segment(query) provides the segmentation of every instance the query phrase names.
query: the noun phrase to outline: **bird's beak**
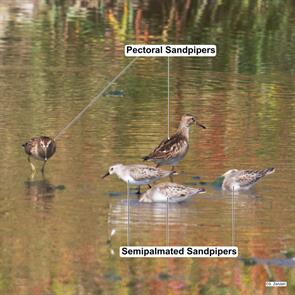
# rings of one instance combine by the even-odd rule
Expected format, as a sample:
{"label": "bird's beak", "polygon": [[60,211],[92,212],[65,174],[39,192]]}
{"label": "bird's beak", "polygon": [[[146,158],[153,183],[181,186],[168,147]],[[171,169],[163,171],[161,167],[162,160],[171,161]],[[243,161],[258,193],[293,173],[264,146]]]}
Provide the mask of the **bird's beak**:
{"label": "bird's beak", "polygon": [[199,121],[196,121],[196,125],[200,126],[201,128],[206,129],[206,127],[198,122]]}
{"label": "bird's beak", "polygon": [[103,179],[111,174],[108,172],[106,174],[101,177]]}

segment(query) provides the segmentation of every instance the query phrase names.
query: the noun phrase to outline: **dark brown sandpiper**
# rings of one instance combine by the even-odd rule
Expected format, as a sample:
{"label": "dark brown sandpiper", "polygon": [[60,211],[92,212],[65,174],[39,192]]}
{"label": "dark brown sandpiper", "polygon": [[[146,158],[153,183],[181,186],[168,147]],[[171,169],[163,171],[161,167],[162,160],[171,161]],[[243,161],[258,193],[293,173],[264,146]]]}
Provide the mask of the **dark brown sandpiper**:
{"label": "dark brown sandpiper", "polygon": [[30,163],[32,170],[33,173],[37,170],[31,161],[31,157],[38,160],[43,161],[43,164],[41,170],[43,175],[47,160],[53,156],[56,150],[56,144],[53,138],[52,138],[45,136],[41,136],[39,137],[34,137],[29,140],[29,141],[22,145],[23,146],[25,151],[28,156],[28,162]]}

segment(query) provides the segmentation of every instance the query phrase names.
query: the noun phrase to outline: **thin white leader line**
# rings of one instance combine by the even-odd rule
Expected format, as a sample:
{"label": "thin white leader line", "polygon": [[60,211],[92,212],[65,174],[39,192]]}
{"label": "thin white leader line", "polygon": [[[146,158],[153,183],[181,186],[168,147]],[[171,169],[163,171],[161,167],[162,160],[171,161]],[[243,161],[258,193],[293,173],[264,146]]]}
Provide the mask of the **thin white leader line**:
{"label": "thin white leader line", "polygon": [[127,246],[129,246],[130,242],[130,231],[129,233],[130,229],[130,214],[129,199],[129,182],[127,182]]}
{"label": "thin white leader line", "polygon": [[58,138],[70,127],[90,108],[105,92],[118,78],[124,74],[131,65],[135,62],[138,57],[136,57],[120,71],[120,73],[115,76],[95,97],[91,99],[91,100],[71,121],[62,129],[60,131],[55,137],[54,140],[55,140]]}
{"label": "thin white leader line", "polygon": [[[170,137],[170,60],[168,55],[167,62],[167,118],[167,134],[168,140]],[[166,246],[169,246],[169,201],[167,196],[166,207]]]}
{"label": "thin white leader line", "polygon": [[[170,136],[170,59],[168,55],[167,64],[167,118],[167,137],[169,140]],[[166,246],[169,246],[169,203],[168,198],[167,196],[166,207]]]}
{"label": "thin white leader line", "polygon": [[167,96],[167,109],[168,107],[167,114],[168,118],[167,123],[168,126],[166,127],[168,128],[167,132],[168,136],[167,137],[169,140],[170,136],[170,60],[168,55],[167,66]]}
{"label": "thin white leader line", "polygon": [[233,186],[232,193],[232,246],[236,245],[235,244],[235,191]]}
{"label": "thin white leader line", "polygon": [[169,246],[169,203],[168,198],[167,196],[166,207],[166,246]]}

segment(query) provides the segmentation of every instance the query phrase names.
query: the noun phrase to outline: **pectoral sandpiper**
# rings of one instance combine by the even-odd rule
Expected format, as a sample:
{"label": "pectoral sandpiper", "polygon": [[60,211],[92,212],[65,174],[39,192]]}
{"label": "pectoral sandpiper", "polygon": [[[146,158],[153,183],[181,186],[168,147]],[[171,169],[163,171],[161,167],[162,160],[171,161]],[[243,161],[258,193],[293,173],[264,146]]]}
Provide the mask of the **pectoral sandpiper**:
{"label": "pectoral sandpiper", "polygon": [[158,167],[164,165],[171,165],[173,171],[175,165],[184,158],[189,148],[189,128],[192,124],[196,124],[202,128],[206,129],[206,127],[198,122],[194,116],[187,114],[182,116],[179,126],[175,134],[169,138],[162,141],[159,146],[155,148],[153,152],[143,158],[144,161],[152,161],[156,163]]}
{"label": "pectoral sandpiper", "polygon": [[33,158],[44,162],[43,163],[41,170],[43,174],[47,160],[53,156],[56,150],[56,145],[55,140],[51,138],[46,136],[41,136],[39,137],[35,137],[30,139],[29,141],[22,145],[23,146],[25,151],[28,156],[28,162],[30,163],[33,173],[37,170],[31,161],[30,157],[34,157]]}

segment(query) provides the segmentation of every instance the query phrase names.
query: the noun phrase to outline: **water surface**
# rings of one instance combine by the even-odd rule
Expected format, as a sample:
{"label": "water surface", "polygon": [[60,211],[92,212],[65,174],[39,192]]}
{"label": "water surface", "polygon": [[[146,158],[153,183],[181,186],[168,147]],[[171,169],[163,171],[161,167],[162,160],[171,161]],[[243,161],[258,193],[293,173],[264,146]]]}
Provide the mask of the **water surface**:
{"label": "water surface", "polygon": [[[295,237],[295,201],[294,197],[295,149],[295,75],[295,9],[293,1],[183,1],[183,5],[170,1],[143,1],[76,1],[0,1],[0,130],[1,134],[0,165],[1,169],[0,218],[0,294],[265,294],[265,280],[288,281],[288,288],[280,289],[280,294],[292,294],[295,288],[294,265],[280,261],[294,257]],[[44,179],[38,174],[31,180],[29,165],[20,145],[35,135],[55,136],[130,60],[123,56],[123,45],[130,43],[218,44],[217,58],[171,58],[171,130],[175,130],[182,113],[194,113],[207,129],[191,128],[189,153],[176,169],[182,173],[174,179],[180,183],[205,187],[208,193],[183,204],[170,206],[169,245],[213,246],[232,245],[232,195],[219,192],[211,183],[228,169],[276,167],[276,172],[259,183],[253,193],[236,195],[235,204],[234,242],[239,248],[240,257],[255,257],[257,263],[251,266],[239,259],[121,259],[118,255],[119,247],[126,244],[126,185],[114,176],[103,180],[99,177],[114,163],[137,163],[167,135],[167,60],[163,58],[140,58],[110,89],[112,95],[104,96],[74,125],[57,142],[57,154],[49,161]],[[134,245],[166,245],[166,208],[161,204],[139,204],[132,193],[130,243]],[[113,228],[117,233],[107,242]]]}

